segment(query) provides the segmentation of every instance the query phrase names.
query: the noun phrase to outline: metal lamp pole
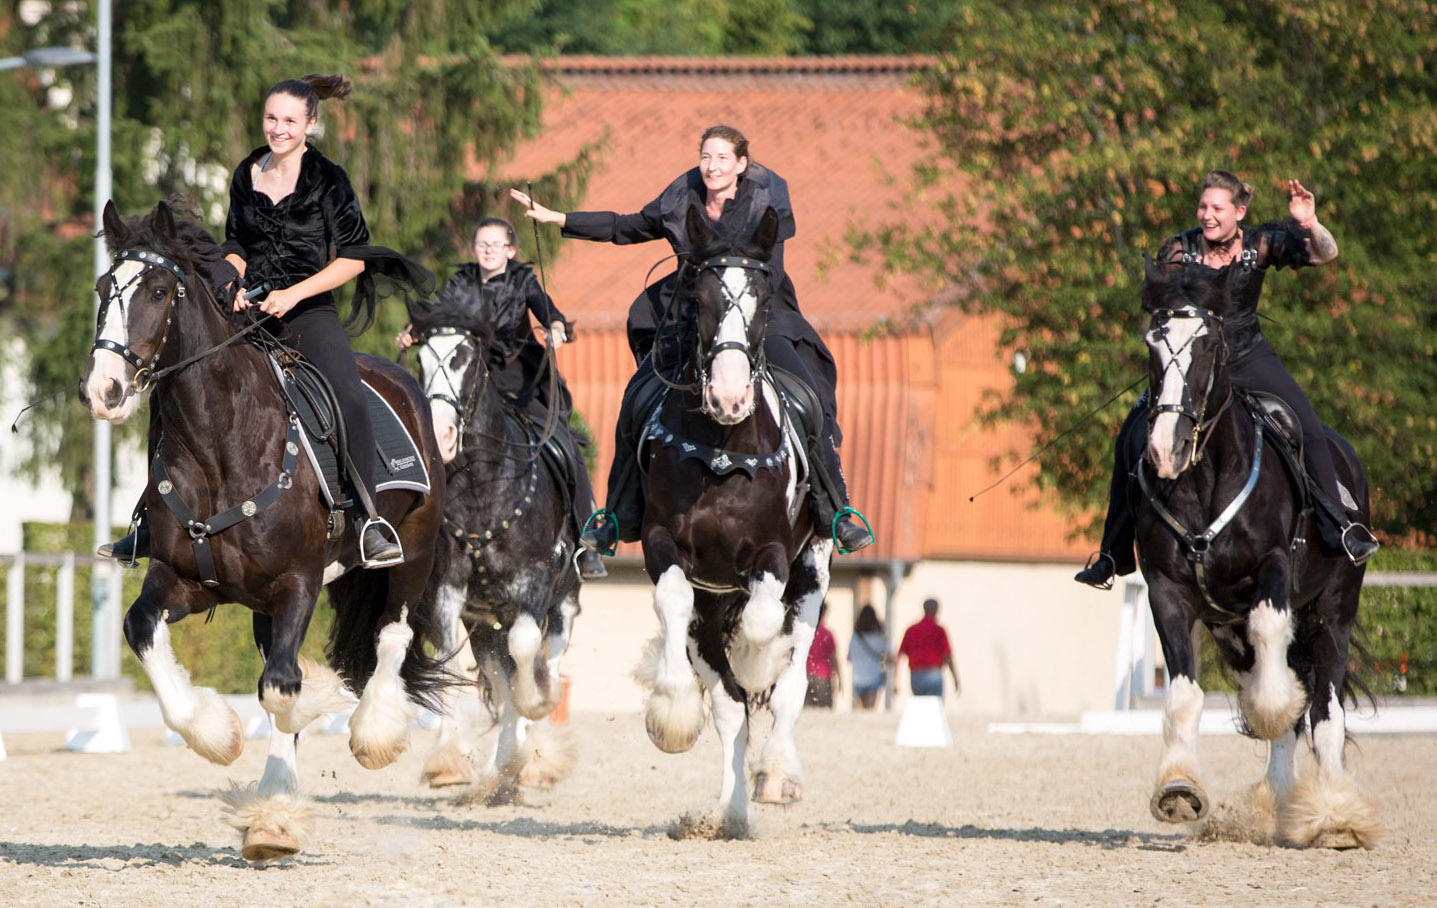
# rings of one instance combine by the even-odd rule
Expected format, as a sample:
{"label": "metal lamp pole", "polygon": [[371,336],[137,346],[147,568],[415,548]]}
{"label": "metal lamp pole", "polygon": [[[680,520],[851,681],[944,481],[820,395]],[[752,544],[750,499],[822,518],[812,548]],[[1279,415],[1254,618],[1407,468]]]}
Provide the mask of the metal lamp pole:
{"label": "metal lamp pole", "polygon": [[[0,71],[23,67],[44,68],[95,64],[97,69],[97,148],[94,199],[94,223],[96,232],[101,231],[103,208],[112,193],[111,134],[112,76],[112,25],[110,0],[96,0],[98,54],[72,47],[50,47],[34,49],[21,56],[0,59]],[[92,676],[96,678],[118,678],[119,668],[116,647],[103,645],[117,632],[118,605],[109,595],[110,570],[98,565],[92,574]],[[111,533],[111,425],[105,420],[96,420],[94,427],[94,544],[98,546],[108,540]],[[97,236],[94,247],[94,265],[96,277],[108,270],[108,254],[103,240]]]}

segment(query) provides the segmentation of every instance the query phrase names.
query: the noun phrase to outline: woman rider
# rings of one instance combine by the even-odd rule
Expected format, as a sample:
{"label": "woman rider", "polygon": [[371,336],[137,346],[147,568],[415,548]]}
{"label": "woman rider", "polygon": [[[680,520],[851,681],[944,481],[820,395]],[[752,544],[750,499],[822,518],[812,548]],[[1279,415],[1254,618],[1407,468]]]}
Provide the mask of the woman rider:
{"label": "woman rider", "polygon": [[[349,79],[340,75],[312,75],[280,82],[270,89],[264,102],[263,127],[266,143],[253,151],[233,171],[224,255],[248,288],[268,288],[258,308],[271,319],[270,331],[294,347],[322,373],[332,387],[344,419],[351,476],[368,517],[359,533],[361,560],[365,568],[384,568],[404,561],[395,530],[376,511],[374,504],[378,455],[358,370],[345,330],[340,321],[333,291],[357,277],[355,296],[348,327],[366,328],[372,322],[377,295],[375,277],[387,278],[386,286],[420,290],[432,287],[433,275],[391,249],[370,245],[367,226],[347,174],[306,140],[316,125],[320,100],[347,97],[353,87]],[[127,560],[148,555],[147,532],[138,532],[100,551]],[[237,287],[232,305],[236,312],[255,304]]]}
{"label": "woman rider", "polygon": [[[573,434],[567,428],[573,400],[562,376],[555,372],[556,400],[549,400],[548,358],[544,348],[535,337],[530,316],[545,326],[550,345],[555,351],[573,339],[573,323],[564,316],[541,286],[529,265],[516,260],[516,236],[511,222],[497,217],[485,217],[478,222],[473,239],[474,262],[463,264],[440,291],[435,305],[447,305],[482,317],[492,329],[492,338],[485,356],[491,382],[510,404],[541,425],[552,412],[561,425],[554,437],[564,447],[573,481],[572,494],[576,534],[581,531],[595,504],[584,458]],[[603,578],[607,573],[597,552],[583,547],[577,563],[583,579]],[[396,338],[402,349],[416,343],[408,326]]]}
{"label": "woman rider", "polygon": [[[525,193],[511,189],[512,198],[524,205],[528,218],[561,226],[564,236],[625,245],[665,238],[680,257],[689,251],[684,222],[690,198],[701,199],[708,218],[738,236],[749,231],[768,207],[773,207],[780,218],[779,237],[770,259],[775,293],[763,350],[768,362],[799,377],[818,395],[823,419],[822,438],[816,451],[827,480],[815,498],[817,524],[831,526],[841,552],[851,552],[872,543],[872,534],[848,506],[847,491],[837,451],[842,438],[836,423],[836,370],[827,347],[799,311],[792,282],[783,269],[783,240],[795,235],[795,226],[786,180],[749,157],[748,139],[734,127],[718,125],[706,129],[701,138],[699,166],[681,175],[636,215],[611,212],[556,212],[537,204]],[[643,508],[636,449],[621,420],[616,435],[616,458],[609,475],[608,508],[597,512],[583,543],[600,551],[611,551],[615,542],[638,540]],[[630,309],[628,323],[629,343],[637,361],[641,362],[658,339],[655,325],[677,285],[676,271],[643,293]],[[630,383],[631,391],[645,368]]]}
{"label": "woman rider", "polygon": [[[1332,551],[1345,553],[1356,565],[1367,561],[1380,547],[1370,531],[1345,507],[1324,428],[1307,398],[1261,333],[1256,309],[1267,269],[1325,264],[1338,258],[1338,248],[1330,232],[1316,220],[1314,195],[1296,180],[1289,180],[1289,220],[1248,229],[1241,226],[1253,190],[1227,170],[1213,170],[1203,180],[1197,208],[1198,227],[1168,239],[1158,254],[1157,263],[1166,273],[1189,267],[1219,269],[1233,264],[1240,270],[1233,276],[1231,312],[1222,326],[1229,349],[1231,379],[1237,386],[1278,396],[1295,412],[1301,426],[1305,465],[1327,502],[1317,509],[1322,542]],[[1125,462],[1126,440],[1139,428],[1146,412],[1144,399],[1129,414],[1120,432],[1101,547],[1074,579],[1099,588],[1110,588],[1114,576],[1134,572],[1134,519],[1128,505],[1128,467]]]}

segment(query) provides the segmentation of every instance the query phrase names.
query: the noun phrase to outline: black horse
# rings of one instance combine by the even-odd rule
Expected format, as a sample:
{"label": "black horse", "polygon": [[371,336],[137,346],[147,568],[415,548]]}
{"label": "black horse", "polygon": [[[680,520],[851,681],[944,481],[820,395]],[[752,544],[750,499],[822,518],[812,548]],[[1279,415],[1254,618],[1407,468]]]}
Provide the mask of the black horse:
{"label": "black horse", "polygon": [[[1150,314],[1149,425],[1145,459],[1135,470],[1144,494],[1137,497],[1137,547],[1155,622],[1171,680],[1165,709],[1163,754],[1151,811],[1169,823],[1201,819],[1209,809],[1197,762],[1196,740],[1203,704],[1192,634],[1196,620],[1204,622],[1240,685],[1239,704],[1246,731],[1269,743],[1269,762],[1254,801],[1275,809],[1278,835],[1289,844],[1346,847],[1371,844],[1378,830],[1375,812],[1344,769],[1345,704],[1356,701],[1347,665],[1365,569],[1340,553],[1323,552],[1299,454],[1289,455],[1280,438],[1264,427],[1275,401],[1251,399],[1230,383],[1222,322],[1228,310],[1230,268],[1219,272],[1190,268],[1166,275],[1149,262],[1142,292],[1143,308]],[[1368,490],[1363,468],[1349,445],[1329,429],[1329,442],[1341,481],[1364,520],[1368,518]],[[1296,764],[1297,740],[1308,731],[1317,766],[1299,775]]]}
{"label": "black horse", "polygon": [[[505,401],[486,364],[492,322],[485,313],[441,299],[433,304],[410,306],[424,393],[430,399],[434,426],[448,470],[443,531],[437,545],[434,572],[424,595],[424,607],[437,615],[443,634],[435,645],[450,658],[450,668],[478,681],[501,726],[494,752],[481,767],[481,783],[491,789],[492,800],[510,800],[520,779],[546,786],[565,772],[564,747],[522,748],[529,721],[542,719],[557,706],[562,695],[559,669],[579,607],[578,543],[570,514],[568,483],[558,478],[541,452],[545,433],[569,431],[566,425],[534,425]],[[433,787],[470,782],[466,709],[456,700],[441,721],[440,737],[423,774]]]}
{"label": "black horse", "polygon": [[[132,416],[149,386],[163,435],[146,501],[152,520],[152,554],[142,591],[124,618],[125,637],[152,680],[166,723],[198,753],[219,764],[231,764],[243,750],[244,733],[237,715],[212,691],[194,689],[169,644],[168,624],[228,602],[252,609],[255,639],[265,659],[258,695],[274,729],[265,773],[252,797],[231,798],[232,823],[245,831],[244,856],[259,860],[296,853],[300,828],[291,797],[298,791],[294,738],[312,719],[354,698],[343,686],[362,694],[350,722],[351,750],[365,767],[379,768],[395,760],[408,743],[409,701],[435,705],[448,677],[441,663],[426,656],[419,639],[428,628],[418,604],[428,578],[441,516],[444,475],[424,398],[412,378],[390,361],[359,356],[360,374],[402,418],[428,468],[433,494],[391,489],[378,496],[379,511],[396,527],[409,560],[388,570],[361,571],[353,532],[333,539],[330,508],[321,497],[321,479],[298,452],[297,429],[266,351],[248,341],[258,336],[244,316],[232,315],[201,273],[223,255],[207,232],[162,202],[146,216],[122,221],[112,202],[104,210],[104,233],[114,260],[97,285],[101,306],[93,352],[81,381],[81,396],[96,417],[119,423]],[[336,611],[328,651],[334,671],[297,659],[319,594],[326,581]],[[187,512],[189,526],[169,517]]]}
{"label": "black horse", "polygon": [[646,705],[646,730],[659,749],[676,753],[692,747],[704,722],[703,690],[707,690],[724,757],[717,818],[725,834],[742,835],[747,827],[746,751],[750,710],[767,703],[775,722],[756,769],[755,799],[787,803],[801,798],[801,770],[793,735],[807,686],[805,663],[828,582],[833,543],[812,530],[800,439],[784,414],[779,392],[760,360],[771,282],[766,263],[777,236],[778,216],[767,210],[751,236],[716,236],[697,204],[687,212],[686,228],[693,253],[684,269],[676,304],[682,362],[663,402],[644,429],[647,464],[647,502],[641,534],[645,566],[653,582],[662,637],[652,643],[642,672],[652,689]]}

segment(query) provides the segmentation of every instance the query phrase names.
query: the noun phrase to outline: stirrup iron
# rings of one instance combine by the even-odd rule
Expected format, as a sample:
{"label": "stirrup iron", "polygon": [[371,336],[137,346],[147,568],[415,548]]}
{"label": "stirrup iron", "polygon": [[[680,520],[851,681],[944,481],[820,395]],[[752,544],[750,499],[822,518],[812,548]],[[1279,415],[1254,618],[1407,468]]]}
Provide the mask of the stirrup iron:
{"label": "stirrup iron", "polygon": [[[380,516],[374,516],[365,520],[358,530],[358,541],[357,545],[362,567],[369,569],[395,566],[404,563],[404,556],[401,543],[394,527],[384,518]],[[398,550],[397,555],[392,555],[381,560],[373,558],[370,554],[365,551],[365,536],[371,527],[378,527]]]}
{"label": "stirrup iron", "polygon": [[869,521],[860,511],[850,506],[844,506],[836,511],[830,525],[830,536],[839,555],[845,555],[857,550],[859,548],[845,548],[840,542],[838,536],[838,529],[840,521],[845,517],[850,515],[855,516],[862,522],[868,534],[869,541],[858,547],[864,547],[876,539]]}
{"label": "stirrup iron", "polygon": [[596,522],[601,519],[606,520],[612,524],[615,530],[614,535],[615,542],[606,548],[594,548],[599,554],[611,557],[615,555],[617,547],[619,535],[618,531],[619,525],[617,518],[613,510],[607,507],[603,507],[596,510],[588,517],[580,531],[579,537],[580,541],[589,533],[590,529],[595,527]]}

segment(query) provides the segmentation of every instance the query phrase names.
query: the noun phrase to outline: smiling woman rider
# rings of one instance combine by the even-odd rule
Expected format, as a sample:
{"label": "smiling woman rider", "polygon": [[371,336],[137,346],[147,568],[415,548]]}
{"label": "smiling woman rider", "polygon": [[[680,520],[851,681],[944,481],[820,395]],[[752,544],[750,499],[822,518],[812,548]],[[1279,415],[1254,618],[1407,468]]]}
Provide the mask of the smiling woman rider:
{"label": "smiling woman rider", "polygon": [[[818,395],[824,424],[813,454],[821,469],[815,470],[815,524],[832,528],[841,553],[852,552],[874,542],[870,530],[850,506],[837,448],[842,438],[836,422],[836,367],[827,346],[799,310],[793,284],[783,268],[783,241],[795,235],[795,224],[786,180],[749,157],[748,138],[732,126],[714,125],[705,130],[700,139],[698,165],[679,176],[637,214],[620,214],[610,211],[556,212],[534,202],[526,193],[511,189],[511,197],[525,206],[526,217],[562,227],[563,236],[624,245],[665,239],[680,258],[689,252],[684,220],[691,199],[700,203],[711,224],[734,236],[752,234],[766,208],[772,207],[779,216],[779,234],[770,261],[774,295],[763,351],[768,362],[801,378]],[[622,414],[616,432],[615,462],[610,470],[606,508],[596,512],[583,540],[587,547],[609,552],[618,540],[637,541],[644,508],[634,440],[624,430],[626,422]],[[658,336],[657,325],[677,286],[677,270],[644,291],[630,308],[627,326],[631,350],[641,366],[624,393],[625,408],[631,404],[635,388],[649,370],[644,363],[657,341],[663,354],[666,339]]]}

